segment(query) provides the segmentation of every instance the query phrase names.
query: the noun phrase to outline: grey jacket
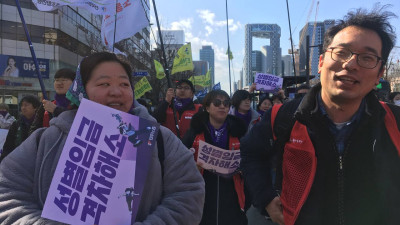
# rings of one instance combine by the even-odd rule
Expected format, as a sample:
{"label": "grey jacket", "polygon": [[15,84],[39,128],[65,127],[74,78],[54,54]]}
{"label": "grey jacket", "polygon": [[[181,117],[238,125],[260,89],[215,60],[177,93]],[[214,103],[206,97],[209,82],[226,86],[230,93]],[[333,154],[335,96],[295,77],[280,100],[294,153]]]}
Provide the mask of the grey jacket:
{"label": "grey jacket", "polygon": [[[24,142],[2,161],[0,165],[0,224],[61,224],[41,217],[43,207],[56,167],[77,110],[72,110],[63,113],[50,121],[50,127],[38,129]],[[153,152],[149,170],[137,216],[135,225],[187,224],[199,224],[202,214],[205,191],[203,179],[197,169],[191,153],[169,129],[161,127],[164,145],[164,175],[162,179],[161,169],[156,146]],[[135,110],[134,114],[142,118],[156,121],[147,112],[145,108],[139,105]]]}

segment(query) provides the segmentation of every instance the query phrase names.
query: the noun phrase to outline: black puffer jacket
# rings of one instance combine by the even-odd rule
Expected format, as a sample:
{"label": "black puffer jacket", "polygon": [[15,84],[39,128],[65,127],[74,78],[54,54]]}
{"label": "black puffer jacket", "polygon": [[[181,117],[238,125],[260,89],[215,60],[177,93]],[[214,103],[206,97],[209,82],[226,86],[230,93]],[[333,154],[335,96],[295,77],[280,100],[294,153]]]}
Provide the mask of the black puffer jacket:
{"label": "black puffer jacket", "polygon": [[[205,170],[203,174],[206,187],[206,192],[203,215],[200,225],[212,225],[216,224],[217,200],[217,196],[219,193],[219,225],[243,225],[247,224],[247,219],[244,211],[241,211],[236,191],[235,190],[233,178],[225,178],[219,177],[215,174]],[[206,112],[199,112],[193,116],[190,128],[181,141],[189,148],[191,148],[196,136],[202,133],[204,133],[205,142],[213,144],[212,139],[207,124],[209,120],[209,114]],[[246,124],[240,119],[231,115],[226,118],[227,124],[228,135],[234,137],[241,138],[246,132]],[[249,200],[246,194],[246,203],[245,208],[247,208]],[[227,145],[225,149],[229,149]]]}
{"label": "black puffer jacket", "polygon": [[[336,149],[334,138],[329,130],[327,118],[322,115],[317,104],[317,96],[322,86],[317,85],[302,99],[289,102],[283,105],[279,111],[275,121],[274,132],[278,138],[284,137],[287,141],[294,119],[305,125],[314,147],[317,161],[317,168],[311,189],[296,221],[295,225],[315,225],[322,224],[326,225],[349,224],[377,225],[381,224],[390,225],[400,225],[400,218],[398,214],[400,210],[400,157],[386,129],[384,121],[385,111],[371,91],[366,97],[366,108],[359,124],[350,135],[346,144],[343,160],[343,183],[340,185],[339,164],[339,154]],[[246,181],[254,199],[253,204],[261,210],[277,195],[271,184],[271,178],[268,172],[270,158],[275,153],[272,146],[271,113],[270,110],[265,116],[264,120],[255,126],[241,141],[242,165]],[[389,105],[398,122],[397,126],[400,131],[400,107]],[[275,145],[282,159],[283,145],[278,141]],[[342,224],[338,221],[342,214]]]}

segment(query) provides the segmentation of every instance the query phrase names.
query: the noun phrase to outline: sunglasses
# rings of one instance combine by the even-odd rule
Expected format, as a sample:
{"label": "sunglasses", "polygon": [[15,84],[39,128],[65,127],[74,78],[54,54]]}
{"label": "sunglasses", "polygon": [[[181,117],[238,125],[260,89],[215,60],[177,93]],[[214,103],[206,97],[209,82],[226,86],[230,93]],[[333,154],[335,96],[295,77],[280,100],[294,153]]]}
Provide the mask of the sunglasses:
{"label": "sunglasses", "polygon": [[228,100],[221,101],[220,99],[215,99],[211,102],[215,105],[213,106],[219,107],[222,103],[224,107],[229,107],[230,105],[230,101]]}

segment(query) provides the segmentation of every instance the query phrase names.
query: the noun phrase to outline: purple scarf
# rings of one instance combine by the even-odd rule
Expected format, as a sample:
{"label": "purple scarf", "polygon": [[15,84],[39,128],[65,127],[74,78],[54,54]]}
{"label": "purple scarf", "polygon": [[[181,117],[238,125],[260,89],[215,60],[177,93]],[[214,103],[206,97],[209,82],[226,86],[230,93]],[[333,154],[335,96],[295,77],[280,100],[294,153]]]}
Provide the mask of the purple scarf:
{"label": "purple scarf", "polygon": [[33,115],[31,119],[27,119],[25,116],[21,115],[22,122],[26,125],[29,126],[31,125],[35,118],[35,114],[34,117]]}
{"label": "purple scarf", "polygon": [[55,94],[56,105],[61,107],[66,108],[69,106],[70,102],[66,97],[66,94]]}
{"label": "purple scarf", "polygon": [[242,119],[244,122],[245,120],[245,122],[248,127],[251,121],[251,113],[252,113],[251,109],[247,111],[249,112],[245,113],[247,114],[243,114],[239,113],[237,109],[235,109],[235,116]]}
{"label": "purple scarf", "polygon": [[212,126],[210,122],[207,123],[213,143],[216,146],[225,149],[227,144],[228,139],[227,122],[225,121],[223,125],[218,129],[216,129]]}
{"label": "purple scarf", "polygon": [[0,111],[0,116],[1,114],[4,118],[6,116],[8,112],[6,111]]}
{"label": "purple scarf", "polygon": [[176,110],[180,111],[193,101],[192,98],[176,98],[175,101],[175,106]]}

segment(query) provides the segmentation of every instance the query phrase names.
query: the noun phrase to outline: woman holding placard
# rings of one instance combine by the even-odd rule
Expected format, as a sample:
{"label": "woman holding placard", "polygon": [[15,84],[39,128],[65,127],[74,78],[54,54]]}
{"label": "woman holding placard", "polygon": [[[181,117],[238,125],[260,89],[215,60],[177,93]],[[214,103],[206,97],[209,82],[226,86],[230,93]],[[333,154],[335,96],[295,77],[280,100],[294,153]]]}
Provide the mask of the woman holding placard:
{"label": "woman holding placard", "polygon": [[[31,136],[9,155],[3,161],[0,165],[0,224],[62,224],[57,222],[41,217],[44,204],[48,195],[51,182],[69,133],[77,111],[75,108],[64,112],[50,121],[50,127],[37,129]],[[151,150],[151,158],[148,172],[141,195],[142,199],[138,207],[136,219],[134,224],[179,224],[184,225],[191,224],[196,225],[200,222],[204,197],[204,182],[197,170],[191,154],[176,136],[165,127],[160,127],[162,139],[147,150]],[[102,105],[135,115],[144,119],[156,122],[148,113],[146,109],[134,100],[134,92],[131,78],[132,70],[128,64],[112,53],[100,52],[84,58],[77,70],[75,79],[67,95],[68,99],[78,107],[83,97]],[[158,153],[160,149],[164,150],[162,161]],[[67,193],[60,190],[64,197],[72,195]],[[126,177],[128,179],[138,175],[137,173]],[[68,213],[72,209],[69,204]],[[102,113],[100,110],[92,113]],[[122,191],[127,187],[121,187]],[[90,117],[90,113],[86,116]]]}
{"label": "woman holding placard", "polygon": [[[203,104],[204,112],[200,112],[194,115],[192,119],[190,128],[183,138],[183,143],[189,148],[194,148],[194,156],[196,161],[198,161],[198,155],[205,156],[200,152],[199,145],[202,145],[202,141],[212,145],[212,149],[217,148],[229,150],[233,152],[239,151],[240,144],[239,140],[246,132],[246,126],[242,120],[233,116],[228,114],[230,103],[229,95],[225,91],[219,90],[213,90],[204,97]],[[247,224],[247,219],[245,213],[245,199],[243,182],[241,174],[237,171],[232,174],[221,174],[216,172],[202,169],[207,166],[198,163],[198,167],[203,176],[206,186],[206,194],[202,219],[200,225],[212,225],[216,224],[223,225],[243,225]],[[224,159],[225,154],[217,156],[222,152],[212,150],[211,155],[215,155],[214,165],[222,166],[222,164],[227,165],[229,159]],[[208,162],[212,164],[210,157]]]}

